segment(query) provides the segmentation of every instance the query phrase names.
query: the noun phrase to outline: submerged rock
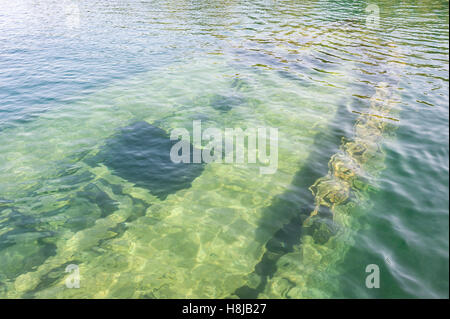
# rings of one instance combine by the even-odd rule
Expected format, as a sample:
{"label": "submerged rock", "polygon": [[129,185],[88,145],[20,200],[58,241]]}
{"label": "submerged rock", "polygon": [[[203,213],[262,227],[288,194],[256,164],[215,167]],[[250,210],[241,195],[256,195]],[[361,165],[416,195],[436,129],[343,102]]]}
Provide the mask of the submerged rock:
{"label": "submerged rock", "polygon": [[[170,151],[172,146],[179,141],[171,141],[169,134],[163,130],[144,121],[139,121],[121,129],[119,133],[109,139],[104,147],[95,158],[96,163],[103,163],[111,169],[117,175],[135,184],[136,186],[146,188],[154,195],[164,200],[168,195],[174,193],[179,190],[190,187],[193,180],[201,174],[204,168],[203,164],[187,163],[172,163],[170,156]],[[193,146],[190,145],[192,158]]]}

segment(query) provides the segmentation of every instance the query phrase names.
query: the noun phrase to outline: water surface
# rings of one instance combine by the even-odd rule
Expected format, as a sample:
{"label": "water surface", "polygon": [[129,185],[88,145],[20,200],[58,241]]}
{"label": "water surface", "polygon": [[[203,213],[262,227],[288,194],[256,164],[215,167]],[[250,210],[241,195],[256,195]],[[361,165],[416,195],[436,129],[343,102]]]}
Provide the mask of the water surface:
{"label": "water surface", "polygon": [[[0,1],[0,245],[0,297],[29,298],[399,298],[448,298],[448,162],[449,158],[448,101],[448,1],[373,1],[379,7],[379,25],[367,25],[367,1],[57,1],[30,1]],[[275,127],[279,131],[278,168],[274,175],[261,175],[257,165],[220,163],[175,165],[168,160],[169,134],[175,127],[192,131],[192,121],[201,119],[203,128],[230,128]],[[376,138],[377,155],[363,162],[349,200],[328,211],[322,210],[312,227],[305,227],[305,220],[315,208],[315,199],[309,188],[335,168],[332,160],[360,138],[374,138],[364,122],[379,109],[389,109],[388,116],[375,120],[384,127]],[[368,289],[365,283],[369,263],[380,266],[380,289]],[[80,266],[80,289],[66,288],[66,265]]]}

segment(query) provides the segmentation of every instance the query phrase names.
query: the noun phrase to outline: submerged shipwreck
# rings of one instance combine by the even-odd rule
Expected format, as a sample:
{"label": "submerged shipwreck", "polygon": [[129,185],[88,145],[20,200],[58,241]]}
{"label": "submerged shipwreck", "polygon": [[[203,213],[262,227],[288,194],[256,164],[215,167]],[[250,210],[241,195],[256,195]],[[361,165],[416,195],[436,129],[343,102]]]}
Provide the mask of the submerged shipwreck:
{"label": "submerged shipwreck", "polygon": [[[383,163],[382,142],[397,111],[398,97],[395,92],[395,71],[388,75],[388,83],[380,82],[367,112],[359,116],[354,127],[354,136],[344,138],[337,152],[328,159],[328,173],[309,184],[311,192],[297,188],[295,176],[306,170],[315,141],[331,129],[336,115],[350,101],[344,91],[340,96],[331,87],[296,84],[284,73],[273,70],[235,69],[232,61],[212,60],[171,66],[140,75],[124,84],[103,89],[67,108],[73,110],[73,116],[54,121],[55,114],[49,112],[24,126],[10,129],[23,136],[22,150],[9,145],[0,135],[1,159],[15,159],[9,163],[22,163],[0,172],[0,178],[5,184],[0,205],[1,216],[10,226],[1,229],[0,235],[9,246],[1,249],[0,264],[6,275],[1,279],[0,296],[10,298],[25,297],[48,298],[192,298],[260,297],[285,298],[328,297],[336,287],[336,266],[350,246],[352,235],[359,228],[357,219],[373,178]],[[216,163],[176,165],[169,161],[168,154],[171,144],[167,133],[179,126],[188,129],[199,116],[206,127],[276,127],[283,122],[283,128],[279,133],[279,167],[274,175],[261,175],[258,166]],[[67,265],[78,265],[81,278],[80,289],[66,289]],[[282,242],[282,231],[298,231],[298,242]],[[346,80],[351,82],[350,65],[344,65],[335,73],[346,74]],[[47,141],[45,148],[27,149],[28,144]],[[18,260],[24,259],[20,275],[16,277]],[[328,74],[322,80],[332,83],[334,74]],[[21,228],[23,219],[35,221]],[[74,144],[85,151],[73,153]],[[345,87],[344,77],[339,77],[339,84]],[[163,76],[175,71],[178,77]],[[253,94],[256,86],[266,88]],[[223,74],[220,79],[211,74]]]}

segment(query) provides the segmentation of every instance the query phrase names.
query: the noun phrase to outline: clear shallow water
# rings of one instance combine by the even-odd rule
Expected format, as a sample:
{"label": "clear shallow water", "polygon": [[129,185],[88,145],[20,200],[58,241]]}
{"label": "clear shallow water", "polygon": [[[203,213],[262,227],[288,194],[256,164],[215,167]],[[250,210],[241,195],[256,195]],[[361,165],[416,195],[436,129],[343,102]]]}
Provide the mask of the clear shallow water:
{"label": "clear shallow water", "polygon": [[[297,1],[161,2],[87,2],[25,1],[18,3],[2,2],[0,32],[0,297],[75,297],[100,298],[247,297],[304,298],[349,297],[353,298],[448,297],[448,1],[402,2],[378,1],[381,22],[375,30],[366,27],[366,2]],[[272,175],[260,175],[257,166],[211,163],[199,169],[186,169],[176,173],[183,181],[165,177],[164,133],[180,127],[192,130],[192,120],[202,120],[203,127],[275,127],[279,129],[278,171]],[[373,99],[381,82],[388,83],[389,99],[380,99],[380,105],[391,110],[378,145],[383,149],[364,165],[364,186],[334,212],[337,231],[330,236],[311,236],[303,221],[315,207],[309,187],[328,172],[330,159],[338,150],[367,132],[358,130],[358,118],[374,110]],[[365,288],[366,265],[378,264],[381,277],[379,290]],[[66,289],[66,265],[80,265],[81,289]],[[141,168],[150,174],[142,178],[139,167],[129,165],[129,158],[146,151],[155,156]]]}

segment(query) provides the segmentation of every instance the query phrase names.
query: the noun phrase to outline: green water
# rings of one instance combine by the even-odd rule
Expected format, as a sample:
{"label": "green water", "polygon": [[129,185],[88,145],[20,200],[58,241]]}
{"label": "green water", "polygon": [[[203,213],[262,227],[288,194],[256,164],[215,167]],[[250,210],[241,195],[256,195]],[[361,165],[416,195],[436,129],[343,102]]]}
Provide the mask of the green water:
{"label": "green water", "polygon": [[[0,105],[0,297],[13,298],[349,298],[448,297],[448,1],[376,2],[381,13],[378,27],[367,27],[367,3],[348,1],[285,1],[87,2],[64,3],[23,1],[19,4],[3,3],[0,27],[1,100]],[[278,164],[276,174],[260,174],[259,164],[214,163],[176,167],[167,160],[167,136],[178,127],[192,132],[193,121],[201,120],[202,128],[278,128]],[[351,185],[349,198],[314,217],[313,229],[304,222],[314,209],[318,197],[308,189],[320,178],[334,174],[330,160],[358,140],[374,147],[373,156],[358,161],[357,179]],[[65,268],[72,263],[79,266],[80,289],[67,289]],[[380,289],[368,289],[365,283],[369,263],[380,266]],[[363,121],[374,118],[367,114],[384,115],[374,119],[383,129],[372,132]]]}

